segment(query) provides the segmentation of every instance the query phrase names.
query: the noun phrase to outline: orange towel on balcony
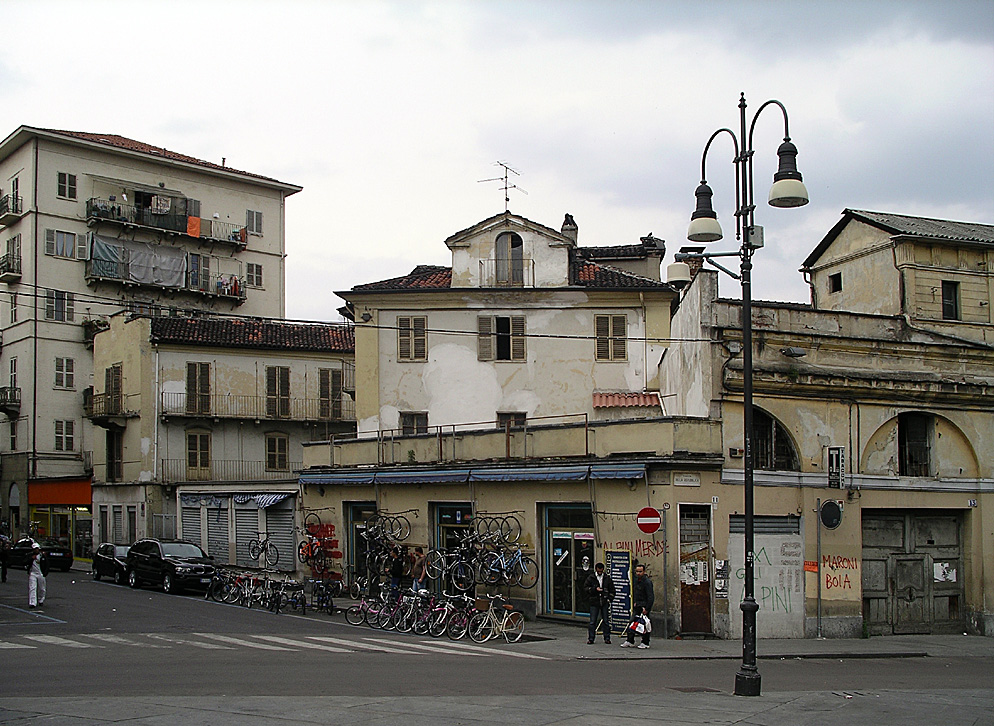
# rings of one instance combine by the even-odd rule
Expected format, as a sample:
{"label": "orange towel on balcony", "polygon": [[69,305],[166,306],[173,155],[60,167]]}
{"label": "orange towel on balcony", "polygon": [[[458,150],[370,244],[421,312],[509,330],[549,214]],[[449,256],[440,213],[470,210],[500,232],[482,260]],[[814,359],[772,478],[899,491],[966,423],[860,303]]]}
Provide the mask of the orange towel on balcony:
{"label": "orange towel on balcony", "polygon": [[201,220],[199,216],[189,216],[187,223],[187,235],[194,237],[199,237],[201,229]]}

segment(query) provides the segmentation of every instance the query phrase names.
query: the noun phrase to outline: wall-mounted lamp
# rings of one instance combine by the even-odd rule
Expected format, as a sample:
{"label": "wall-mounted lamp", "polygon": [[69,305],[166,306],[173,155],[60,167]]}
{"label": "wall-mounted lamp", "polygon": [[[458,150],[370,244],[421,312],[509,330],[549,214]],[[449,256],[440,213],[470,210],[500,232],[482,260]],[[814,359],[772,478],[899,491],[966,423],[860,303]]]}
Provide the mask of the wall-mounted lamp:
{"label": "wall-mounted lamp", "polygon": [[361,314],[361,319],[364,323],[368,323],[372,320],[372,316],[370,312],[366,311]]}
{"label": "wall-mounted lamp", "polygon": [[806,356],[806,350],[800,347],[788,346],[790,347],[781,348],[780,353],[785,356],[791,358],[800,358]]}

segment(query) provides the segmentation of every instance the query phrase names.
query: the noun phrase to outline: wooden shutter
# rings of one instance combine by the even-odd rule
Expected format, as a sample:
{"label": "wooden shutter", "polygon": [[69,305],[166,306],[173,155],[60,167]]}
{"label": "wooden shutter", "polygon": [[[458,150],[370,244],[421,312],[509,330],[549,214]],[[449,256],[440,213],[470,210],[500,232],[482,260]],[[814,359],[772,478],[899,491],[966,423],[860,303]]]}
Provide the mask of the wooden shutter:
{"label": "wooden shutter", "polygon": [[319,369],[319,418],[326,419],[330,417],[331,413],[331,373],[330,369]]}
{"label": "wooden shutter", "polygon": [[525,316],[511,316],[511,360],[518,361],[524,361],[526,358],[526,345]]}
{"label": "wooden shutter", "polygon": [[489,361],[494,359],[494,344],[493,325],[494,321],[492,316],[478,316],[478,360],[485,361]]}
{"label": "wooden shutter", "polygon": [[610,316],[604,315],[595,315],[595,322],[596,347],[595,356],[595,360],[602,361],[610,360],[611,351],[610,338]]}
{"label": "wooden shutter", "polygon": [[105,369],[105,387],[106,409],[105,413],[110,414],[119,414],[123,410],[122,391],[123,375],[122,366],[115,365]]}
{"label": "wooden shutter", "polygon": [[55,296],[56,294],[54,290],[47,290],[45,298],[45,318],[51,320],[55,319]]}
{"label": "wooden shutter", "polygon": [[413,344],[412,318],[405,316],[397,318],[398,338],[398,360],[412,360]]}
{"label": "wooden shutter", "polygon": [[277,417],[278,405],[277,382],[277,368],[269,365],[266,369],[266,410],[268,419]]}
{"label": "wooden shutter", "polygon": [[65,313],[64,322],[74,322],[74,293],[65,292]]}
{"label": "wooden shutter", "polygon": [[289,368],[284,366],[271,366],[266,368],[267,402],[267,416],[272,418],[289,416],[290,410],[289,387]]}
{"label": "wooden shutter", "polygon": [[427,317],[420,316],[412,318],[413,328],[413,344],[412,357],[416,360],[425,360],[427,356],[426,353],[426,337]]}
{"label": "wooden shutter", "polygon": [[627,356],[627,318],[624,314],[611,316],[612,338],[612,360],[625,360]]}
{"label": "wooden shutter", "polygon": [[343,371],[340,369],[332,369],[331,372],[332,412],[332,416],[335,420],[342,418],[342,393]]}
{"label": "wooden shutter", "polygon": [[54,229],[45,229],[45,253],[49,255],[55,255],[56,249],[55,245],[56,233]]}
{"label": "wooden shutter", "polygon": [[89,245],[88,234],[76,234],[75,251],[75,256],[77,260],[87,260],[89,257]]}

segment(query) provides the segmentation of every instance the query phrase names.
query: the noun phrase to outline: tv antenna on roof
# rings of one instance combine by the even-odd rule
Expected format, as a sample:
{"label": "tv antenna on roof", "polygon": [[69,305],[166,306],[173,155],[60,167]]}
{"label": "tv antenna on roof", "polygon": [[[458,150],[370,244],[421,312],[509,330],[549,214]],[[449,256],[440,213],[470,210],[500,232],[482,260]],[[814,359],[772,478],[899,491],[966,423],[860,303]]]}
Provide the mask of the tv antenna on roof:
{"label": "tv antenna on roof", "polygon": [[502,161],[497,161],[493,165],[502,167],[504,171],[503,176],[489,179],[478,180],[478,183],[500,181],[504,182],[502,188],[504,192],[505,212],[508,212],[509,200],[509,190],[515,189],[527,195],[529,193],[519,186],[514,184],[510,184],[508,173],[510,172],[516,175],[520,176],[520,172],[514,169]]}

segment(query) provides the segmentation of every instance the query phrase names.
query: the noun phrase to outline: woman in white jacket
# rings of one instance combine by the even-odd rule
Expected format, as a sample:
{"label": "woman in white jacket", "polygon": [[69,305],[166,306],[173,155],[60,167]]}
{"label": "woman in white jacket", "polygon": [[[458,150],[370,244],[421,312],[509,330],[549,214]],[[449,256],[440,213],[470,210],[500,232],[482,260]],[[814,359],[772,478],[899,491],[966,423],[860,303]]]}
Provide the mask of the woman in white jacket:
{"label": "woman in white jacket", "polygon": [[32,558],[29,570],[28,591],[29,607],[34,608],[37,606],[43,605],[46,597],[46,578],[43,572],[42,567],[43,553],[39,544],[34,543],[32,550]]}

